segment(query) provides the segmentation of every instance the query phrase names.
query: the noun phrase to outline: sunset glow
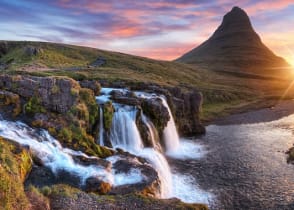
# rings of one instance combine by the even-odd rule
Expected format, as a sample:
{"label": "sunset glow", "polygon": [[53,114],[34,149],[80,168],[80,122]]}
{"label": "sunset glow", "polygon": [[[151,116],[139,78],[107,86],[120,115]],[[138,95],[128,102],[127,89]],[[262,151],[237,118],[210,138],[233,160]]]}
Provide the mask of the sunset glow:
{"label": "sunset glow", "polygon": [[0,5],[1,31],[0,40],[27,40],[56,42],[87,46],[103,49],[128,53],[157,59],[172,60],[195,47],[207,39],[221,22],[222,16],[234,6],[239,6],[247,12],[256,30],[261,36],[264,43],[278,55],[286,58],[288,62],[294,65],[294,58],[293,54],[294,48],[293,28],[294,14],[294,1],[290,0],[261,0],[257,1],[249,0],[234,1],[224,0],[201,1],[187,0],[167,0],[157,1],[153,0],[141,1],[126,0],[122,1],[108,0],[93,1],[89,0],[80,1],[76,0],[61,0],[45,1],[31,0],[27,1],[21,0],[1,0]]}

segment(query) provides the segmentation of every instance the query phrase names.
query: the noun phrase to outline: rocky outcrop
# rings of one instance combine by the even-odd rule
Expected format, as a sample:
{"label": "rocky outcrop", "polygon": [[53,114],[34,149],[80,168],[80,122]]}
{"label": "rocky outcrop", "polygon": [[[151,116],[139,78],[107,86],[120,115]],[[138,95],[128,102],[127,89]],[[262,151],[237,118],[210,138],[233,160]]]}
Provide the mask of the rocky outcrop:
{"label": "rocky outcrop", "polygon": [[19,95],[13,93],[8,91],[3,90],[2,92],[0,89],[0,108],[4,110],[3,114],[6,114],[14,116],[14,117],[20,114],[21,110],[21,103]]}
{"label": "rocky outcrop", "polygon": [[8,43],[4,41],[1,41],[0,44],[0,58],[8,52]]}
{"label": "rocky outcrop", "polygon": [[[200,119],[200,114],[202,105],[203,97],[201,93],[196,89],[192,87],[188,87],[183,88],[177,87],[162,87],[155,84],[150,83],[138,83],[136,84],[132,84],[131,89],[144,91],[152,93],[156,93],[160,95],[164,95],[166,98],[176,123],[180,135],[187,136],[191,136],[205,133],[205,127],[201,124]],[[148,116],[152,121],[156,125],[153,118],[159,118],[159,120],[165,119],[163,126],[165,126],[169,118],[167,118],[168,112],[162,108],[157,108],[153,107],[154,112],[153,113],[153,117]],[[151,107],[157,103],[150,101],[146,100],[146,108]],[[143,109],[145,114],[144,104],[143,102]],[[156,104],[162,107],[162,104]]]}
{"label": "rocky outcrop", "polygon": [[90,89],[95,93],[93,94],[98,95],[100,94],[101,86],[99,82],[94,80],[83,80],[79,82],[80,86],[84,88]]}
{"label": "rocky outcrop", "polygon": [[[191,136],[205,133],[205,128],[200,121],[200,115],[203,98],[202,93],[193,87],[162,87],[156,84],[150,83],[131,83],[119,82],[111,83],[106,81],[102,81],[102,85],[109,86],[109,87],[128,88],[131,90],[135,90],[147,92],[165,96],[170,107],[180,135],[187,136]],[[124,93],[117,91],[113,91],[111,99],[116,102],[135,106],[142,107],[143,111],[153,123],[158,131],[160,136],[169,119],[169,114],[167,109],[163,105],[161,99],[144,99],[136,97],[131,91]],[[141,132],[143,132],[143,141],[148,145],[150,141],[146,137],[148,134],[147,130],[144,125],[140,126],[142,124],[138,118],[137,124]]]}
{"label": "rocky outcrop", "polygon": [[[17,105],[17,108],[22,107],[19,118],[32,126],[47,129],[51,135],[58,139],[62,144],[62,145],[73,149],[82,151],[90,155],[96,155],[100,157],[105,157],[110,155],[114,152],[104,147],[101,147],[95,143],[93,130],[97,121],[99,116],[98,111],[98,106],[96,102],[95,96],[92,90],[80,87],[79,83],[72,79],[65,77],[45,77],[23,76],[0,75],[0,89],[6,95],[5,102],[7,101],[8,92],[11,92],[11,94],[19,97],[21,105]],[[12,105],[8,104],[5,107],[9,109]],[[16,109],[13,111],[17,112],[20,110]],[[4,114],[9,114],[9,112],[5,112]]]}
{"label": "rocky outcrop", "polygon": [[27,46],[25,47],[24,48],[24,53],[28,56],[36,56],[44,51],[40,48],[39,48],[32,46]]}
{"label": "rocky outcrop", "polygon": [[167,125],[167,124],[170,119],[169,113],[167,109],[163,104],[161,99],[159,98],[152,98],[150,99],[146,99],[142,100],[141,107],[142,105],[142,109],[145,115],[147,115],[157,129],[159,133],[159,135],[161,135],[164,129]]}
{"label": "rocky outcrop", "polygon": [[65,113],[77,102],[78,98],[78,92],[80,88],[79,84],[75,81],[69,78],[55,77],[43,77],[21,76],[16,76],[0,75],[0,89],[5,89],[12,92],[17,93],[21,97],[28,99],[34,97],[38,98],[39,102],[47,109],[59,113]]}
{"label": "rocky outcrop", "polygon": [[172,104],[172,108],[176,123],[179,131],[181,135],[190,136],[201,134],[205,134],[205,127],[201,124],[200,119],[200,113],[202,105],[202,101],[203,99],[202,95],[198,90],[194,89],[190,89],[189,91],[185,92],[178,88],[171,88],[169,90],[171,94],[168,101]]}

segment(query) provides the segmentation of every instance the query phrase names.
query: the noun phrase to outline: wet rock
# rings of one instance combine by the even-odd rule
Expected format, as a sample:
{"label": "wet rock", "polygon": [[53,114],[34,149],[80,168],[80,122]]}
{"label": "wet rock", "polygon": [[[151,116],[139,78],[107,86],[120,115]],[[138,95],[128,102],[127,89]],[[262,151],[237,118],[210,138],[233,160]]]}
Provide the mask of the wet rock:
{"label": "wet rock", "polygon": [[167,125],[167,124],[170,119],[169,113],[167,109],[163,104],[161,99],[159,98],[154,98],[150,99],[144,99],[141,104],[144,114],[149,117],[149,118],[157,129],[160,135],[162,134],[163,130]]}
{"label": "wet rock", "polygon": [[143,121],[141,115],[139,114],[136,121],[136,124],[139,130],[143,143],[145,147],[152,147],[154,146],[153,143],[151,134],[147,126]]}
{"label": "wet rock", "polygon": [[127,105],[134,106],[139,106],[141,102],[139,98],[137,98],[135,94],[133,92],[129,91],[125,92],[114,90],[110,92],[111,98],[114,102]]}
{"label": "wet rock", "polygon": [[90,89],[95,93],[93,94],[98,95],[100,94],[101,86],[99,82],[94,80],[83,80],[79,82],[79,83],[81,87]]}
{"label": "wet rock", "polygon": [[137,193],[148,196],[153,197],[157,197],[160,195],[161,189],[160,187],[161,185],[158,175],[158,173],[148,164],[146,160],[142,158],[140,159],[134,156],[127,153],[124,153],[124,155],[120,155],[120,160],[116,161],[113,165],[113,169],[114,169],[116,174],[119,173],[123,173],[127,175],[132,172],[130,171],[133,169],[140,171],[141,175],[143,178],[142,182],[131,184],[122,185],[122,186],[113,187],[109,194],[118,195],[120,194]]}
{"label": "wet rock", "polygon": [[34,165],[25,183],[26,186],[33,185],[37,187],[41,188],[45,186],[50,186],[56,184],[61,184],[59,183],[66,184],[76,187],[80,187],[80,179],[79,177],[75,175],[62,170],[58,171],[54,174],[51,169],[48,168],[44,166],[40,166]]}
{"label": "wet rock", "polygon": [[81,156],[75,155],[77,156],[73,156],[74,161],[79,164],[86,166],[94,165],[97,166],[104,168],[109,171],[111,170],[111,163],[108,161],[100,158],[92,157],[87,157],[80,155]]}
{"label": "wet rock", "polygon": [[113,100],[114,101],[118,103],[132,106],[136,106],[140,105],[140,100],[136,98],[120,97],[118,97],[114,98],[116,99],[112,98]]}
{"label": "wet rock", "polygon": [[84,189],[87,192],[93,192],[101,194],[107,194],[111,189],[111,185],[108,183],[103,181],[98,177],[91,177],[87,179],[85,184]]}

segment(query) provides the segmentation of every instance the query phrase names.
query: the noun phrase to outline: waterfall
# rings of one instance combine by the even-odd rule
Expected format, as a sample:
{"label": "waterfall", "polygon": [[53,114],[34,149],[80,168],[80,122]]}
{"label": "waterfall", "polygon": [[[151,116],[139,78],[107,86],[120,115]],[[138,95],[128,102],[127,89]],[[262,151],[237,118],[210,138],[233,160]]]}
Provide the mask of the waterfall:
{"label": "waterfall", "polygon": [[[172,178],[170,169],[168,164],[164,156],[159,152],[152,148],[144,148],[140,134],[136,124],[136,119],[137,111],[136,107],[115,104],[115,112],[113,118],[111,132],[111,142],[114,148],[121,148],[135,155],[141,156],[147,159],[155,169],[158,173],[159,177],[161,181],[161,198],[167,198],[171,196],[172,188]],[[155,139],[152,140],[155,141]]]}
{"label": "waterfall", "polygon": [[[131,169],[131,172],[126,174],[124,173],[115,173],[112,167],[111,170],[95,165],[91,165],[87,166],[79,164],[75,162],[72,156],[82,156],[89,159],[98,159],[95,157],[91,157],[79,151],[75,151],[68,148],[62,147],[60,143],[50,135],[47,131],[43,130],[39,130],[31,128],[25,124],[20,122],[12,122],[0,119],[0,136],[23,145],[29,146],[29,147],[33,154],[39,158],[45,166],[51,169],[54,174],[58,173],[58,171],[63,170],[68,172],[79,177],[82,185],[84,184],[87,178],[92,177],[98,177],[104,181],[114,186],[118,186],[128,184],[132,184],[142,182],[144,178],[139,170]],[[110,161],[114,164],[118,159],[114,161]]]}
{"label": "waterfall", "polygon": [[111,142],[114,148],[121,148],[127,151],[129,151],[135,153],[139,151],[143,148],[143,144],[138,130],[136,125],[136,121],[137,109],[134,107],[130,106],[126,106],[117,104],[113,104],[115,108],[115,110],[112,122],[112,126],[111,130],[110,135]]}
{"label": "waterfall", "polygon": [[176,152],[180,145],[179,137],[175,123],[173,116],[166,100],[163,96],[159,97],[161,98],[163,104],[167,109],[169,113],[170,119],[168,122],[168,123],[163,132],[163,135],[166,148],[168,154],[171,153]]}
{"label": "waterfall", "polygon": [[104,130],[103,115],[103,109],[101,106],[99,109],[100,113],[99,120],[99,144],[102,146],[104,146]]}
{"label": "waterfall", "polygon": [[151,120],[149,120],[147,116],[142,112],[141,111],[141,115],[143,123],[144,123],[147,127],[151,136],[152,143],[153,149],[154,147],[157,151],[162,152],[162,148],[161,148],[159,136],[157,131],[154,125]]}
{"label": "waterfall", "polygon": [[[194,195],[197,190],[191,183],[184,180],[176,174],[172,174],[168,163],[165,157],[161,152],[162,152],[157,131],[153,124],[143,112],[141,112],[142,121],[147,127],[152,138],[153,148],[144,148],[142,141],[136,122],[136,117],[138,111],[136,107],[113,103],[115,110],[112,122],[112,125],[110,133],[110,140],[114,148],[121,148],[135,155],[143,157],[149,162],[158,173],[159,178],[161,182],[161,198],[169,198],[174,196],[185,199],[188,196]],[[147,99],[156,98],[160,98],[164,106],[167,108],[170,118],[166,127],[163,132],[163,136],[167,151],[166,154],[177,159],[192,159],[197,158],[195,155],[198,148],[194,144],[184,140],[180,142],[174,119],[165,97],[139,91],[134,92],[137,97]],[[103,95],[96,97],[102,103],[110,100],[110,93],[112,90],[121,91],[122,94],[129,92],[125,89],[102,88],[102,93]],[[186,190],[188,186],[189,190],[185,191]]]}
{"label": "waterfall", "polygon": [[72,157],[74,155],[84,156],[88,158],[92,158],[84,154],[67,148],[63,148],[60,143],[51,136],[50,136],[48,132],[43,130],[38,131],[29,127],[25,124],[20,122],[13,122],[2,120],[0,122],[0,136],[30,147],[32,151],[37,157],[41,159],[45,166],[49,167],[55,174],[60,170],[64,170],[71,173],[76,175],[81,178],[82,183],[88,178],[92,176],[98,177],[102,177],[106,182],[113,183],[113,178],[111,174],[104,169],[97,166],[85,166],[75,163]]}

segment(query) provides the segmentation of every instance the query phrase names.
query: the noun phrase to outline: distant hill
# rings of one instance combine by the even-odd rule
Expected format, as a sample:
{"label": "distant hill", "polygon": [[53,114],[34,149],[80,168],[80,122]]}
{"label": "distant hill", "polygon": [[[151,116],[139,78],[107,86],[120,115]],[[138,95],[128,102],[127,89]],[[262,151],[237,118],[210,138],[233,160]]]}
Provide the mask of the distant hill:
{"label": "distant hill", "polygon": [[181,57],[176,60],[179,62],[194,64],[206,64],[212,66],[217,70],[228,70],[229,66],[235,71],[246,71],[251,73],[272,74],[273,77],[278,71],[270,71],[270,69],[289,67],[289,64],[282,58],[277,56],[267,47],[263,44],[260,37],[254,30],[248,16],[245,11],[238,7],[234,7],[230,12],[225,15],[221,24],[209,39]]}

